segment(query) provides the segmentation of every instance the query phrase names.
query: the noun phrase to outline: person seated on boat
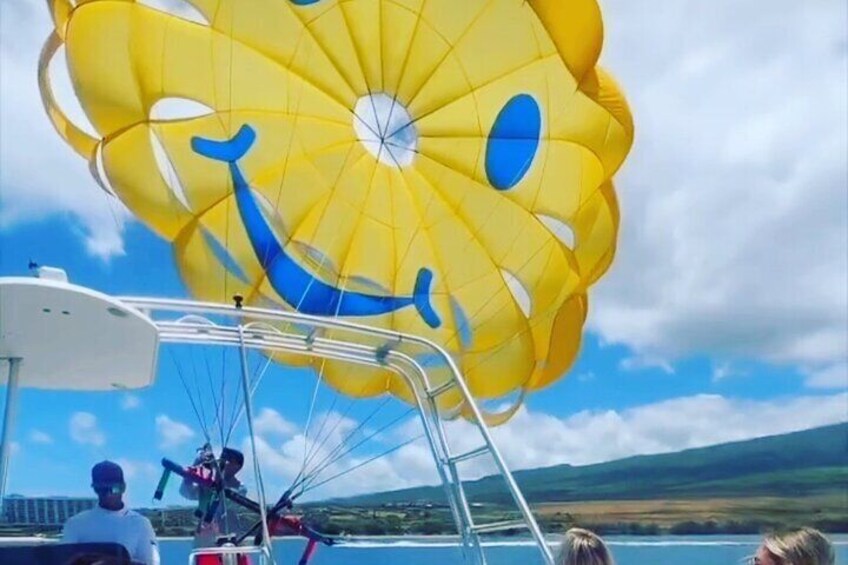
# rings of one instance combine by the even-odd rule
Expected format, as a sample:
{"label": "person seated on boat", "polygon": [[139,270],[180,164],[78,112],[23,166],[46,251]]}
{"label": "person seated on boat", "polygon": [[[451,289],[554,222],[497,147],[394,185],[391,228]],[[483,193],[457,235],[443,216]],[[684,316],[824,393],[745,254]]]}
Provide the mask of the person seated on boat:
{"label": "person seated on boat", "polygon": [[835,561],[835,553],[832,545],[820,531],[807,527],[779,533],[772,533],[765,536],[755,556],[750,559],[749,563],[753,565],[833,565]]}
{"label": "person seated on boat", "polygon": [[[198,454],[189,470],[193,474],[205,479],[220,479],[220,484],[225,488],[231,489],[242,495],[246,495],[247,490],[237,476],[244,464],[244,456],[240,451],[227,447],[223,448],[220,458],[216,461],[210,446],[206,445],[198,450]],[[240,525],[237,513],[235,508],[229,508],[226,497],[220,497],[215,513],[210,522],[200,522],[194,544],[199,547],[215,546],[218,537],[239,531]],[[184,478],[180,487],[180,494],[190,500],[200,500],[204,493],[205,488],[190,479]]]}
{"label": "person seated on boat", "polygon": [[596,534],[588,530],[580,528],[571,528],[566,532],[558,555],[555,560],[556,565],[614,565],[614,561],[610,552],[601,538]]}
{"label": "person seated on boat", "polygon": [[133,561],[147,565],[160,565],[159,549],[155,533],[149,520],[137,512],[127,509],[123,501],[123,495],[126,489],[122,468],[116,463],[109,461],[103,461],[93,466],[91,473],[91,485],[98,497],[98,504],[95,508],[78,513],[67,520],[63,528],[62,543],[116,543],[125,547]]}

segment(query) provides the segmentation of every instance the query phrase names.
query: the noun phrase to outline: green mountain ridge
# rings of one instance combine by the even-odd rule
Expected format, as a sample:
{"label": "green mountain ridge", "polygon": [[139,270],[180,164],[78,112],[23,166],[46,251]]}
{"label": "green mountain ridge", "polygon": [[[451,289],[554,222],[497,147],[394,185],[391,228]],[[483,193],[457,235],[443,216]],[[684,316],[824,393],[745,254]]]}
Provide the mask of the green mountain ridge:
{"label": "green mountain ridge", "polygon": [[[848,422],[818,428],[656,455],[639,455],[613,461],[583,466],[564,465],[516,471],[514,475],[528,501],[536,503],[545,502],[620,500],[645,500],[665,498],[706,498],[760,496],[806,496],[836,492],[848,497]],[[425,486],[332,500],[333,504],[366,506],[426,501],[436,503],[446,502],[442,486]],[[509,496],[499,476],[489,476],[464,483],[469,501],[484,503],[508,503]]]}

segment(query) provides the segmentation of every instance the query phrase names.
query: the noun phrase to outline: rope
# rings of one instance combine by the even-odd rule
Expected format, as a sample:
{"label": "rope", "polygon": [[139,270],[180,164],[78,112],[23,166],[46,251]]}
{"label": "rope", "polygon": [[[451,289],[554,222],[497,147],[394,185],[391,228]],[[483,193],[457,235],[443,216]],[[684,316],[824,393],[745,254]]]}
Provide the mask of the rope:
{"label": "rope", "polygon": [[[329,459],[329,455],[308,477],[304,478],[301,483],[305,489],[317,479],[319,475],[328,468],[348,455],[365,443],[387,430],[395,426],[399,422],[408,416],[414,410],[410,408],[399,416],[370,434],[366,436],[344,451],[336,455]],[[342,442],[340,446],[345,445]]]}
{"label": "rope", "polygon": [[325,484],[350,473],[374,461],[390,454],[424,437],[424,434],[422,433],[392,448],[364,461],[346,470],[336,474],[316,484],[310,486],[304,489],[292,498],[294,499]]}
{"label": "rope", "polygon": [[177,371],[181,383],[185,391],[191,405],[196,418],[207,442],[208,443],[211,439],[205,424],[205,421],[202,419],[182,372],[181,366],[177,361],[172,349],[169,349],[171,359]]}

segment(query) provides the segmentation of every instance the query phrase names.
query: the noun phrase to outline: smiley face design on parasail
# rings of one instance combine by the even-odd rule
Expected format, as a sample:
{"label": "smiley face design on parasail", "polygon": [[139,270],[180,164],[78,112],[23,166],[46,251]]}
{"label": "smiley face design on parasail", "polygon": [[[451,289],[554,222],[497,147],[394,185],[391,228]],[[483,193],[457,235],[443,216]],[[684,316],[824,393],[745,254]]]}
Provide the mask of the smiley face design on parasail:
{"label": "smiley face design on parasail", "polygon": [[[566,373],[578,350],[589,288],[610,266],[616,245],[618,213],[612,179],[633,143],[633,127],[627,104],[612,79],[596,65],[602,45],[602,20],[596,0],[185,0],[171,12],[132,0],[51,1],[55,30],[43,49],[39,79],[47,112],[62,137],[89,162],[96,179],[125,203],[135,216],[174,245],[176,261],[187,287],[200,299],[226,300],[239,291],[248,303],[346,319],[425,336],[441,345],[456,358],[474,395],[485,399],[543,387]],[[351,395],[376,395],[388,390],[406,398],[404,383],[380,370],[354,370],[331,362],[325,366],[326,382]],[[86,132],[66,117],[51,88],[49,63],[63,45],[76,97],[97,135]]]}

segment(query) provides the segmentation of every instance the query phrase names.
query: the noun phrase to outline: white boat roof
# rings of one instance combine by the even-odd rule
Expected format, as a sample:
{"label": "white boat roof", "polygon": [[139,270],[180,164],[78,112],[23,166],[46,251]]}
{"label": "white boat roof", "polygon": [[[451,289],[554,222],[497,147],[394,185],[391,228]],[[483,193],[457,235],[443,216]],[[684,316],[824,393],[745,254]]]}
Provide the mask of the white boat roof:
{"label": "white boat roof", "polygon": [[0,277],[0,384],[7,384],[10,358],[19,358],[19,386],[32,388],[89,391],[142,388],[151,385],[155,379],[159,338],[155,324],[140,311],[123,304],[119,300],[96,291],[59,280],[23,277]]}

